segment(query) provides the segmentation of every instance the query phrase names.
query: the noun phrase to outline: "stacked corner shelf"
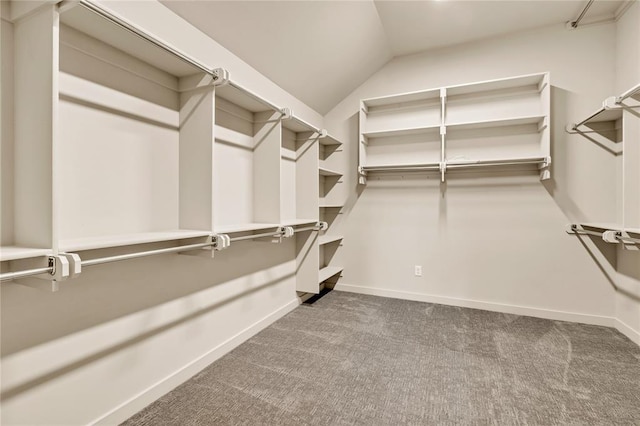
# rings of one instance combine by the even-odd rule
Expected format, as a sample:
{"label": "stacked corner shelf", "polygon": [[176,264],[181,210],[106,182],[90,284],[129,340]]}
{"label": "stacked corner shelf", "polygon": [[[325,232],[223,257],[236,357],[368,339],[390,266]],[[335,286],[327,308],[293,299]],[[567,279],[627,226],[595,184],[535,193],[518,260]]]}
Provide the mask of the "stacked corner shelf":
{"label": "stacked corner shelf", "polygon": [[320,290],[326,286],[333,286],[339,278],[344,267],[337,265],[338,259],[336,255],[341,244],[343,237],[335,234],[336,220],[344,205],[337,201],[340,195],[338,188],[343,183],[342,179],[343,175],[335,165],[341,164],[335,154],[341,152],[341,142],[329,135],[324,136],[326,137],[320,139],[318,176],[319,174],[319,208],[320,220],[327,223],[327,230],[318,237],[319,253],[318,261],[319,273],[318,281]]}
{"label": "stacked corner shelf", "polygon": [[550,131],[549,127],[550,101],[549,77],[547,73],[537,74],[427,90],[362,100],[360,107],[359,174],[361,183],[365,183],[368,173],[403,171],[440,171],[443,180],[447,170],[475,167],[535,164],[545,172],[540,176],[544,179],[549,177],[547,168],[550,164]]}

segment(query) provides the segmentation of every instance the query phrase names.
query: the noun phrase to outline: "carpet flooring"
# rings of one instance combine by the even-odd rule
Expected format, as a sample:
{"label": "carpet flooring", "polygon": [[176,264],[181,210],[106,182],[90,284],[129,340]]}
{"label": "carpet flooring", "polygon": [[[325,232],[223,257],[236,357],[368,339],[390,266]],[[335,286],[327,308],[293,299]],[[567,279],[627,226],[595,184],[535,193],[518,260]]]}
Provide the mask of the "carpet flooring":
{"label": "carpet flooring", "polygon": [[640,348],[614,329],[477,310],[332,291],[311,305],[301,306],[205,369],[197,375],[126,421],[124,425],[415,425],[456,425],[460,424],[539,425],[640,425]]}

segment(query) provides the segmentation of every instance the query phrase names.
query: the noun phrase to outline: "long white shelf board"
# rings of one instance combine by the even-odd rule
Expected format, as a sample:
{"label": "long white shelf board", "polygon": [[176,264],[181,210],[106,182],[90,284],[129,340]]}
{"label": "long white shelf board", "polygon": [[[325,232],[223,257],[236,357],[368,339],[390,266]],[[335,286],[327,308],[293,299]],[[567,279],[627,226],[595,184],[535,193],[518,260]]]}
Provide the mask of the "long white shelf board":
{"label": "long white shelf board", "polygon": [[343,237],[338,235],[323,235],[318,238],[319,244],[320,245],[324,245],[340,241],[344,238]]}
{"label": "long white shelf board", "polygon": [[624,229],[622,225],[614,223],[579,223],[580,226],[590,228],[601,230],[603,231],[608,230],[613,230],[617,231],[622,230]]}
{"label": "long white shelf board", "polygon": [[53,253],[51,249],[35,248],[24,247],[16,246],[0,246],[0,261],[6,261],[24,259],[33,258],[43,256],[47,256]]}
{"label": "long white shelf board", "polygon": [[334,208],[339,209],[343,207],[343,205],[338,204],[320,203],[319,206],[319,208]]}
{"label": "long white shelf board", "polygon": [[536,86],[536,90],[541,90],[544,85],[544,79],[547,73],[540,73],[538,74],[534,74],[519,76],[503,79],[498,79],[452,86],[447,87],[447,97],[454,97],[458,96],[478,93],[498,91],[507,89],[524,88],[532,86]]}
{"label": "long white shelf board", "polygon": [[319,166],[319,174],[323,176],[332,177],[339,177],[343,175],[342,173],[326,168],[321,166],[320,168]]}
{"label": "long white shelf board", "polygon": [[493,120],[487,120],[451,123],[447,123],[446,126],[447,130],[466,130],[487,128],[512,126],[532,124],[539,124],[544,120],[545,116],[543,115],[536,115],[534,116],[530,116],[506,118]]}
{"label": "long white shelf board", "polygon": [[62,240],[59,243],[59,250],[68,252],[106,248],[157,242],[203,237],[213,234],[209,231],[185,230],[172,230],[166,231],[137,233],[105,236],[79,238]]}
{"label": "long white shelf board", "polygon": [[178,77],[188,76],[197,72],[199,70],[175,56],[146,41],[132,32],[115,25],[93,12],[82,6],[77,6],[65,10],[60,16],[61,23],[66,25],[108,44],[158,68]]}
{"label": "long white shelf board", "polygon": [[434,133],[439,133],[440,125],[431,125],[429,126],[425,126],[409,128],[391,129],[390,130],[378,131],[363,132],[362,134],[369,139],[392,137],[406,136],[423,134]]}
{"label": "long white shelf board", "polygon": [[283,226],[291,226],[310,225],[315,225],[318,221],[318,219],[312,219],[306,218],[308,219],[291,219],[283,220],[282,225]]}
{"label": "long white shelf board", "polygon": [[428,89],[426,90],[416,91],[386,96],[366,99],[363,100],[363,104],[368,108],[372,108],[388,106],[399,104],[412,103],[416,103],[422,101],[439,101],[440,95],[440,89]]}
{"label": "long white shelf board", "polygon": [[272,229],[280,227],[280,224],[270,223],[245,223],[243,224],[234,224],[214,226],[216,233],[233,233],[253,231],[261,230]]}

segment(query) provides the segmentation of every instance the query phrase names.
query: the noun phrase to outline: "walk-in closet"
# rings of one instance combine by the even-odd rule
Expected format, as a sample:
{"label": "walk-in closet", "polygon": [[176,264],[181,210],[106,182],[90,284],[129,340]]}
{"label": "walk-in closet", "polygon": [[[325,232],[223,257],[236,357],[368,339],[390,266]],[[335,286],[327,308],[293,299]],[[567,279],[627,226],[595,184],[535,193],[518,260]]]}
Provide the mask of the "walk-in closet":
{"label": "walk-in closet", "polygon": [[640,422],[640,0],[221,1],[217,0],[1,0],[0,353],[0,422],[4,425],[164,425],[635,424]]}

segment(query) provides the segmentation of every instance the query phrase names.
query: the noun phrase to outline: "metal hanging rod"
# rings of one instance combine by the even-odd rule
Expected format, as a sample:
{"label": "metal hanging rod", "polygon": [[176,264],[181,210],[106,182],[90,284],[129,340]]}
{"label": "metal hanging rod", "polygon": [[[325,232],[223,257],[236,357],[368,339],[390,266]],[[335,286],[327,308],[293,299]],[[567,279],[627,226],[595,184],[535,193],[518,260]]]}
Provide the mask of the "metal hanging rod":
{"label": "metal hanging rod", "polygon": [[123,29],[169,53],[188,64],[211,76],[215,81],[220,77],[215,70],[210,68],[181,51],[166,43],[157,39],[141,29],[124,20],[101,6],[88,0],[79,0],[77,4],[92,12],[113,23]]}
{"label": "metal hanging rod", "polygon": [[626,99],[630,97],[632,97],[638,93],[640,93],[640,84],[639,84],[634,87],[620,95],[620,96],[616,98],[616,103],[620,103]]}
{"label": "metal hanging rod", "polygon": [[538,158],[509,159],[501,160],[476,160],[467,162],[461,161],[457,162],[455,161],[447,162],[447,168],[462,168],[467,167],[490,166],[509,165],[532,164],[537,164],[545,162],[547,160],[543,157]]}
{"label": "metal hanging rod", "polygon": [[601,237],[603,236],[604,232],[600,232],[587,230],[576,224],[572,224],[570,227],[571,232],[578,234],[582,234],[596,236]]}
{"label": "metal hanging rod", "polygon": [[571,28],[577,28],[580,22],[584,17],[589,9],[592,5],[594,1],[595,0],[589,0],[588,2],[578,17],[578,18],[573,21],[570,21],[569,24]]}
{"label": "metal hanging rod", "polygon": [[279,237],[283,235],[283,231],[278,231],[274,232],[270,232],[257,234],[253,234],[245,236],[235,237],[230,238],[230,241],[233,242],[247,240],[264,237]]}
{"label": "metal hanging rod", "polygon": [[214,242],[209,242],[205,243],[202,243],[162,249],[152,250],[141,252],[126,254],[94,259],[86,260],[81,262],[82,267],[92,266],[102,264],[138,258],[162,254],[181,252],[199,249],[213,246]]}
{"label": "metal hanging rod", "polygon": [[[228,247],[228,243],[265,237],[283,237],[291,236],[297,232],[326,229],[322,221],[315,225],[302,228],[282,227],[277,231],[268,232],[230,238],[223,234],[215,236],[208,242],[139,252],[80,261],[78,256],[78,260],[81,267],[86,267],[134,259],[156,255],[183,252],[213,247],[218,250]],[[55,271],[55,264],[54,257],[49,257],[51,266],[6,273],[0,274],[0,281],[5,281],[43,274],[49,274],[54,275]],[[227,241],[223,242],[225,236]],[[285,230],[289,229],[290,233]]]}
{"label": "metal hanging rod", "polygon": [[617,240],[624,242],[628,242],[636,244],[640,244],[640,238],[636,238],[628,237],[622,235],[622,232],[618,231],[615,234],[616,241]]}
{"label": "metal hanging rod", "polygon": [[48,273],[49,274],[53,274],[53,266],[49,267],[45,267],[13,272],[4,273],[0,275],[0,281],[12,280],[37,275]]}

